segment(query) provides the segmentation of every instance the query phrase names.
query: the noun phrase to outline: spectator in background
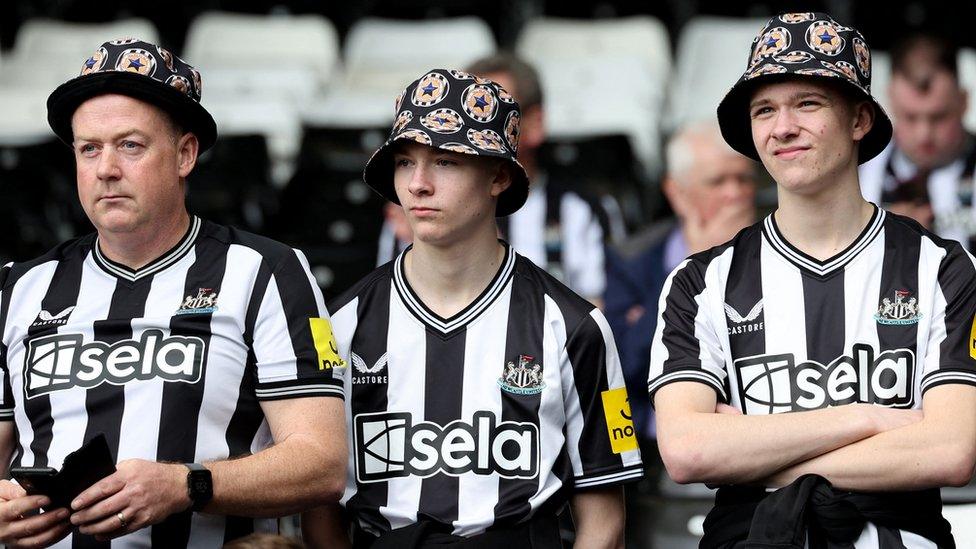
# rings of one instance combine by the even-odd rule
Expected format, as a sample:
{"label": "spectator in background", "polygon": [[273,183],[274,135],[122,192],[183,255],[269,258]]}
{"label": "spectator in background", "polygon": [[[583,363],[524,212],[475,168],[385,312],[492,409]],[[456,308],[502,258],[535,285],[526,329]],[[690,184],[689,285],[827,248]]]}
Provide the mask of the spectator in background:
{"label": "spectator in background", "polygon": [[[606,314],[617,341],[629,394],[643,394],[646,388],[651,342],[656,323],[659,295],[667,276],[685,257],[729,240],[741,229],[755,222],[755,163],[732,149],[723,139],[716,123],[709,122],[690,125],[680,129],[668,142],[666,150],[667,173],[662,185],[662,191],[676,215],[676,219],[660,222],[633,238],[618,251],[611,250],[608,256],[608,282],[605,297]],[[646,437],[653,437],[653,427],[649,421],[650,407],[646,399],[634,399],[631,403],[633,416],[639,431]]]}
{"label": "spectator in background", "polygon": [[[466,68],[468,72],[497,82],[516,98],[522,107],[521,134],[519,138],[518,160],[525,169],[532,184],[526,205],[510,216],[498,218],[500,232],[518,252],[554,276],[582,296],[600,306],[606,283],[603,216],[601,207],[574,189],[574,182],[549,180],[538,156],[539,149],[546,140],[542,89],[536,69],[510,53],[500,53],[476,61]],[[409,227],[405,222],[402,209],[389,203],[385,211],[386,221],[381,238],[379,264],[385,263],[406,247],[410,239]]]}
{"label": "spectator in background", "polygon": [[897,45],[892,51],[892,77],[889,89],[889,97],[894,123],[893,143],[880,155],[860,168],[862,192],[867,200],[881,204],[891,211],[912,217],[941,236],[960,241],[972,251],[971,240],[975,220],[972,209],[973,175],[976,164],[976,139],[962,127],[967,104],[967,93],[960,85],[957,69],[957,49],[942,37],[929,34],[915,34]]}

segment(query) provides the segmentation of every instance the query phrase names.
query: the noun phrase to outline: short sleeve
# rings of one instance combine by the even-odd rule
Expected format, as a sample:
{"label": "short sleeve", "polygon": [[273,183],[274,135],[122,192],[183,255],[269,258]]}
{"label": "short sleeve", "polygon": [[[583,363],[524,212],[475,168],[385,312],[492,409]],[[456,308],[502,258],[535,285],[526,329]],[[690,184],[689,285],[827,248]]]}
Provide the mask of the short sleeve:
{"label": "short sleeve", "polygon": [[569,336],[561,359],[564,376],[572,378],[564,383],[564,400],[568,443],[571,447],[569,453],[574,473],[574,487],[579,489],[616,484],[638,479],[643,475],[643,467],[619,359],[610,328],[602,313],[594,309],[579,324]]}
{"label": "short sleeve", "polygon": [[253,334],[250,343],[252,358],[256,367],[258,382],[255,392],[259,400],[271,400],[315,396],[328,396],[343,397],[343,376],[336,374],[335,370],[344,367],[321,292],[312,276],[306,259],[300,251],[294,249],[292,254],[287,255],[259,275],[255,285],[254,303],[250,306],[246,323]]}
{"label": "short sleeve", "polygon": [[973,257],[954,242],[940,265],[932,309],[932,316],[926,354],[924,361],[920,386],[922,394],[930,388],[939,385],[953,383],[976,385],[976,269]]}
{"label": "short sleeve", "polygon": [[665,282],[659,302],[658,318],[652,342],[648,383],[648,389],[652,403],[656,391],[665,385],[679,381],[690,381],[703,383],[713,388],[721,402],[729,402],[726,386],[726,376],[724,354],[714,323],[709,314],[708,290],[705,279],[705,265],[698,261],[689,258],[677,266]]}

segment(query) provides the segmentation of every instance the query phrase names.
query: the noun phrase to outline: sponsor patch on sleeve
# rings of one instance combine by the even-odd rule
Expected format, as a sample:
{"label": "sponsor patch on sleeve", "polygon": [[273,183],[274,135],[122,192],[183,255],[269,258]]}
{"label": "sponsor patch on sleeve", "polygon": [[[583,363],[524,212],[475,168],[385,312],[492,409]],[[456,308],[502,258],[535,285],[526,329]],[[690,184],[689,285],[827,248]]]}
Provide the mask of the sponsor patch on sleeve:
{"label": "sponsor patch on sleeve", "polygon": [[328,318],[309,318],[310,327],[318,359],[318,369],[321,370],[344,367],[345,363],[339,355],[337,343],[329,319]]}
{"label": "sponsor patch on sleeve", "polygon": [[971,358],[976,359],[976,316],[974,316],[973,322],[971,326],[971,330],[969,342],[969,353]]}
{"label": "sponsor patch on sleeve", "polygon": [[607,425],[609,439],[613,453],[617,454],[637,449],[638,445],[625,386],[601,392],[601,396]]}

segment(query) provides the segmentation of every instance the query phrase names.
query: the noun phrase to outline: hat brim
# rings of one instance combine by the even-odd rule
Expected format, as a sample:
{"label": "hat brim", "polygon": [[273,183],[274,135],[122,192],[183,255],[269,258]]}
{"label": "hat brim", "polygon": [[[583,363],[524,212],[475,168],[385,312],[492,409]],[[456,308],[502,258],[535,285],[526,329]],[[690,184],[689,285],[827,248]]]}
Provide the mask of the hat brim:
{"label": "hat brim", "polygon": [[759,76],[750,80],[740,82],[729,91],[718,106],[717,115],[722,135],[731,147],[744,155],[757,161],[761,160],[753,140],[749,105],[754,91],[760,85],[794,79],[804,79],[835,82],[851,89],[873,105],[875,113],[872,127],[860,142],[858,149],[858,163],[862,164],[880,154],[890,142],[892,134],[892,125],[890,119],[876,99],[862,89],[843,79],[812,75],[790,74],[771,74]]}
{"label": "hat brim", "polygon": [[115,93],[132,97],[158,107],[168,113],[185,130],[195,134],[200,144],[200,152],[207,150],[213,145],[217,137],[216,123],[208,111],[201,105],[176,89],[139,74],[120,71],[111,71],[79,76],[62,84],[47,99],[48,121],[55,134],[64,142],[70,146],[73,140],[71,121],[75,110],[84,102],[96,96]]}
{"label": "hat brim", "polygon": [[[364,182],[380,195],[394,203],[400,205],[393,182],[393,147],[398,139],[394,138],[389,140],[373,154],[366,164],[363,174]],[[496,206],[495,217],[502,217],[510,215],[522,207],[527,200],[529,187],[529,181],[523,166],[516,160],[511,160],[504,155],[498,154],[483,153],[478,155],[487,158],[499,158],[504,160],[512,166],[513,181],[509,187],[499,195]],[[467,154],[447,149],[443,149],[460,154]],[[427,145],[436,148],[443,148],[435,145]]]}

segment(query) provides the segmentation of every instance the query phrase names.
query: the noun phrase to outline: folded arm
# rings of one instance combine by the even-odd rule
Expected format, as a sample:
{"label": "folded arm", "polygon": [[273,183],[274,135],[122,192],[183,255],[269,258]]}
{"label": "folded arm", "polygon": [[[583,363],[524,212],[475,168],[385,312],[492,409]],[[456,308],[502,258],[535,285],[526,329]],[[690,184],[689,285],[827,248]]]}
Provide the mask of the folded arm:
{"label": "folded arm", "polygon": [[737,415],[716,413],[717,397],[713,389],[706,385],[694,382],[676,382],[661,387],[655,394],[658,440],[662,458],[671,477],[678,483],[703,482],[717,484],[758,482],[792,465],[807,461],[877,434],[918,422],[921,418],[921,412],[908,410],[895,410],[872,405],[854,404],[818,410],[768,415]]}

